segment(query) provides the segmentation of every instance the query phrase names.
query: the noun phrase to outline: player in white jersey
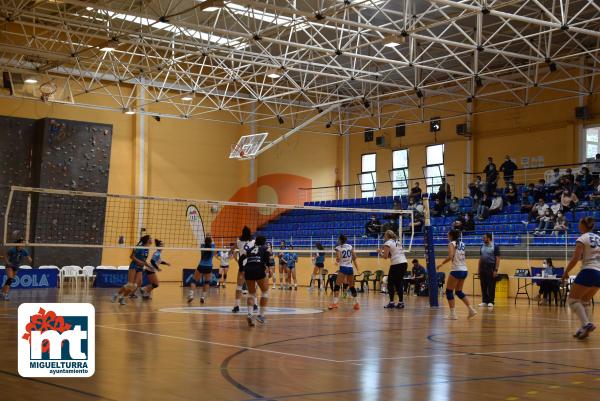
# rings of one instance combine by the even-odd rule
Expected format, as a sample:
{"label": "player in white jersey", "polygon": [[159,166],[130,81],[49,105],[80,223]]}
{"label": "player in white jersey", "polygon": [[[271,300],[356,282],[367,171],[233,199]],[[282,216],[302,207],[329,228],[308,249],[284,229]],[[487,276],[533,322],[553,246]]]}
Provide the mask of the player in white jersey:
{"label": "player in white jersey", "polygon": [[469,300],[462,290],[466,278],[468,273],[466,263],[465,245],[460,239],[460,232],[456,230],[451,230],[448,234],[449,243],[448,246],[448,257],[437,267],[438,271],[446,263],[451,262],[451,270],[446,283],[446,296],[449,305],[450,311],[446,319],[456,320],[454,293],[466,305],[469,311],[468,317],[472,318],[478,313],[471,305]]}
{"label": "player in white jersey", "polygon": [[563,276],[563,280],[570,278],[569,273],[577,264],[581,260],[581,270],[577,275],[571,287],[568,299],[569,306],[575,315],[581,320],[582,326],[573,336],[579,339],[585,339],[596,327],[590,320],[592,312],[591,301],[600,287],[600,236],[592,232],[596,223],[592,217],[587,217],[580,220],[579,225],[579,229],[582,234],[577,240],[575,250]]}
{"label": "player in white jersey", "polygon": [[340,289],[342,285],[347,284],[354,300],[354,309],[359,311],[360,307],[357,296],[357,292],[354,286],[354,269],[356,269],[356,273],[359,273],[356,255],[351,245],[347,243],[347,237],[343,234],[339,236],[338,243],[339,244],[336,248],[336,261],[339,266],[339,270],[337,274],[336,283],[334,289],[333,300],[332,304],[328,307],[330,310],[338,308],[339,296]]}
{"label": "player in white jersey", "polygon": [[240,303],[242,296],[242,291],[245,280],[244,273],[244,265],[243,260],[245,257],[245,247],[249,242],[253,240],[250,228],[246,226],[243,227],[242,233],[237,242],[237,248],[235,254],[237,257],[238,266],[239,266],[237,277],[237,285],[235,295],[235,305],[231,312],[235,313],[239,312],[240,308]]}
{"label": "player in white jersey", "polygon": [[229,246],[229,250],[225,251],[218,251],[217,257],[220,262],[220,267],[219,272],[220,276],[219,281],[219,286],[225,289],[226,285],[225,285],[229,268],[229,261],[231,256],[235,251],[235,244],[230,242]]}
{"label": "player in white jersey", "polygon": [[[404,308],[403,296],[404,292],[404,277],[407,271],[408,266],[408,262],[405,255],[401,241],[399,241],[395,233],[391,230],[387,230],[384,235],[384,246],[382,250],[380,250],[380,255],[385,259],[390,259],[391,263],[388,275],[388,285],[389,303],[384,308],[389,309],[396,308],[400,309]],[[397,305],[394,304],[395,295],[397,292],[399,301]]]}

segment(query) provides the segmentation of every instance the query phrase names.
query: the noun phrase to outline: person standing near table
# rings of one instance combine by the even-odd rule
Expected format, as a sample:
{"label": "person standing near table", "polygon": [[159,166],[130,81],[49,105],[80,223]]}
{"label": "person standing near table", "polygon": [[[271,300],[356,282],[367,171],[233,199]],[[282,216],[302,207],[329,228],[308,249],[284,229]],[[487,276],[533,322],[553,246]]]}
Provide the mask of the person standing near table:
{"label": "person standing near table", "polygon": [[486,233],[483,237],[483,243],[480,250],[480,255],[478,271],[480,281],[482,297],[482,303],[479,304],[480,307],[486,307],[493,308],[495,300],[495,295],[496,279],[498,272],[500,260],[500,248],[492,242],[492,233]]}

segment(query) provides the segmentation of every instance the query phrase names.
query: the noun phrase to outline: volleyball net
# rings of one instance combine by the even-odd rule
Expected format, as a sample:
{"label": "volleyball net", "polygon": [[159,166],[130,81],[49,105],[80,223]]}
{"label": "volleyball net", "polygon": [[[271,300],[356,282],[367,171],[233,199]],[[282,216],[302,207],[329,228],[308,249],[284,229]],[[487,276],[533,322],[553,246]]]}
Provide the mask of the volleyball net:
{"label": "volleyball net", "polygon": [[15,246],[20,238],[25,246],[38,247],[93,248],[128,248],[136,246],[141,236],[149,235],[164,242],[163,249],[184,250],[203,250],[206,237],[210,236],[217,249],[228,249],[230,244],[236,242],[244,226],[248,226],[255,235],[263,235],[278,249],[283,241],[288,247],[292,245],[298,253],[313,253],[317,243],[321,243],[326,250],[333,251],[340,234],[344,234],[358,252],[374,252],[383,246],[382,236],[366,237],[365,225],[373,216],[379,222],[380,232],[391,229],[399,235],[408,252],[411,248],[414,233],[413,224],[414,220],[412,211],[364,208],[341,208],[202,200],[124,195],[13,186],[9,193],[4,216],[3,243],[7,246]]}

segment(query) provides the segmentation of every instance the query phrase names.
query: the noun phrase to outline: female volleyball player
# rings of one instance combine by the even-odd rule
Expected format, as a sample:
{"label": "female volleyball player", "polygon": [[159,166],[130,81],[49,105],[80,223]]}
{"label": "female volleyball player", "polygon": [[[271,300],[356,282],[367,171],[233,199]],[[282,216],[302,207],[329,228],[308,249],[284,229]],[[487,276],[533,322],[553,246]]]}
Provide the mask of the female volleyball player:
{"label": "female volleyball player", "polygon": [[229,267],[229,263],[230,257],[234,249],[234,244],[230,242],[228,251],[218,251],[217,258],[220,262],[220,267],[219,272],[220,276],[219,281],[219,287],[225,288],[225,284]]}
{"label": "female volleyball player", "polygon": [[150,260],[151,267],[145,267],[145,273],[147,278],[149,282],[149,284],[141,288],[142,293],[142,297],[146,299],[151,299],[151,292],[159,286],[159,281],[158,277],[157,272],[161,271],[160,266],[161,265],[171,266],[168,262],[162,260],[162,248],[165,244],[161,241],[155,238],[155,245],[157,248]]}
{"label": "female volleyball player", "polygon": [[253,240],[250,228],[246,226],[244,226],[240,237],[237,242],[237,249],[235,255],[237,258],[238,265],[239,267],[237,277],[237,283],[235,295],[235,305],[231,312],[235,313],[239,312],[240,308],[240,303],[242,296],[242,289],[245,281],[244,272],[245,247],[249,242]]}
{"label": "female volleyball player", "polygon": [[188,296],[188,303],[192,302],[194,298],[194,294],[198,284],[201,277],[203,281],[203,286],[200,292],[200,303],[204,304],[208,295],[210,282],[212,278],[213,258],[216,251],[208,249],[215,248],[215,246],[212,241],[212,238],[207,236],[202,247],[206,249],[201,251],[201,259],[197,268],[194,274],[193,279],[190,283],[190,290]]}
{"label": "female volleyball player", "polygon": [[[294,249],[292,243],[289,246],[289,251],[286,258],[287,264],[287,270],[288,276],[287,280],[289,284],[290,291],[292,288],[297,291],[298,286],[297,285],[296,269],[295,269],[298,258],[298,254],[293,251]],[[293,282],[293,287],[292,285]]]}
{"label": "female volleyball player", "polygon": [[360,307],[357,296],[357,292],[354,286],[354,268],[358,274],[359,270],[355,253],[352,246],[347,243],[347,237],[343,234],[338,237],[338,245],[336,248],[336,262],[339,266],[339,270],[337,274],[336,284],[335,284],[332,304],[328,307],[330,310],[338,308],[339,294],[341,286],[348,285],[354,300],[354,309],[359,311]]}
{"label": "female volleyball player", "polygon": [[275,288],[276,284],[275,267],[276,265],[275,258],[272,245],[271,243],[267,243],[267,249],[269,256],[268,269],[267,273],[268,279],[272,278],[273,280],[273,288]]}
{"label": "female volleyball player", "polygon": [[472,318],[478,313],[471,305],[466,295],[462,290],[466,278],[468,273],[466,264],[465,249],[465,245],[460,239],[460,232],[456,230],[450,230],[448,234],[449,243],[448,246],[448,257],[441,263],[437,267],[438,271],[445,263],[452,262],[451,269],[446,285],[446,295],[450,310],[447,319],[456,320],[454,293],[466,305],[469,311],[468,317]]}
{"label": "female volleyball player", "polygon": [[321,291],[324,289],[321,282],[323,278],[324,272],[324,268],[325,254],[323,245],[319,241],[315,245],[316,249],[317,247],[317,252],[314,258],[314,265],[313,272],[311,276],[311,286],[308,288],[313,288],[313,282],[317,279],[318,286],[318,290]]}
{"label": "female volleyball player", "polygon": [[[388,275],[388,285],[389,303],[383,307],[389,309],[394,308],[404,309],[403,295],[404,293],[404,277],[407,270],[408,264],[403,248],[402,243],[397,238],[396,234],[391,230],[387,230],[384,235],[385,241],[383,249],[379,252],[384,259],[390,259],[391,263]],[[395,293],[398,294],[399,301],[397,305],[394,304]]]}
{"label": "female volleyball player", "polygon": [[256,285],[261,289],[260,307],[256,320],[263,325],[265,322],[265,315],[268,299],[269,284],[266,272],[268,268],[269,258],[269,254],[266,245],[266,238],[263,236],[259,236],[254,240],[246,243],[244,247],[244,277],[248,288],[249,294],[247,298],[247,304],[248,308],[247,315],[247,321],[249,326],[255,326],[252,311],[256,305]]}
{"label": "female volleyball player", "polygon": [[[17,245],[16,247],[10,249],[6,252],[5,259],[7,264],[5,270],[7,278],[2,288],[2,295],[4,300],[8,301],[9,297],[8,295],[11,284],[15,282],[15,277],[19,269],[23,264],[24,260],[27,264],[33,262],[27,250],[22,247]],[[20,244],[25,242],[22,238],[15,241]]]}
{"label": "female volleyball player", "polygon": [[119,289],[119,291],[112,296],[111,300],[114,304],[118,297],[120,305],[125,305],[126,303],[125,298],[136,291],[137,283],[140,282],[143,271],[145,267],[152,267],[146,260],[149,253],[149,248],[152,243],[152,239],[150,235],[143,235],[130,255],[131,261],[128,271],[128,279],[126,284]]}
{"label": "female volleyball player", "polygon": [[570,278],[569,273],[577,264],[581,260],[582,262],[580,271],[577,275],[571,287],[568,299],[569,306],[575,315],[581,320],[582,326],[573,336],[579,339],[585,339],[596,327],[590,320],[592,311],[591,304],[592,299],[600,287],[600,236],[592,232],[595,225],[595,220],[589,216],[580,220],[579,225],[579,229],[582,235],[577,239],[574,253],[563,275],[563,280]]}
{"label": "female volleyball player", "polygon": [[286,251],[285,253],[286,245],[285,241],[281,241],[280,247],[280,251],[278,255],[279,263],[278,271],[279,275],[279,279],[280,289],[283,290],[284,288],[284,284],[287,285],[285,282],[287,274],[286,269],[287,271]]}

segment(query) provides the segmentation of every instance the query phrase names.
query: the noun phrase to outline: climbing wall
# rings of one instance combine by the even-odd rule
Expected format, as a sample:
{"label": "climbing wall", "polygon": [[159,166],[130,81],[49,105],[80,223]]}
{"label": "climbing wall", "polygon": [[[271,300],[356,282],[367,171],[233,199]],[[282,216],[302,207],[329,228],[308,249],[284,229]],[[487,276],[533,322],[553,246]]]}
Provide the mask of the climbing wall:
{"label": "climbing wall", "polygon": [[[107,193],[112,133],[112,125],[46,118],[37,122],[38,134],[33,153],[33,185],[45,188]],[[32,234],[36,242],[62,244],[101,245],[103,238],[105,211],[105,198],[47,197],[42,195],[33,199],[32,210],[36,211],[32,221]],[[70,265],[99,265],[101,260],[101,248],[80,248],[40,247],[35,250],[35,264]],[[51,209],[65,212],[63,213],[44,213]],[[46,217],[50,214],[54,217],[50,220]]]}
{"label": "climbing wall", "polygon": [[[34,142],[36,130],[35,120],[0,116],[0,234],[0,238],[3,238],[4,232],[4,218],[10,185],[26,186],[32,186],[32,150],[34,146]],[[24,224],[25,214],[23,209],[21,219],[16,219],[16,224],[10,224],[8,228],[8,240],[14,240],[24,236]]]}

